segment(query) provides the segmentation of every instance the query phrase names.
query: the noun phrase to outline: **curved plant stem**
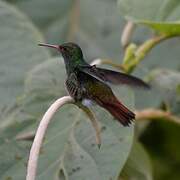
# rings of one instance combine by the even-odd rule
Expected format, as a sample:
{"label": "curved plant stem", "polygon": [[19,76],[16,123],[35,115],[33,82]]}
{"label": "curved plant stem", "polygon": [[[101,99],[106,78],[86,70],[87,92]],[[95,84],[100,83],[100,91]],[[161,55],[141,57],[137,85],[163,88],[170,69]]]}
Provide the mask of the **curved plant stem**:
{"label": "curved plant stem", "polygon": [[164,110],[160,110],[149,108],[150,109],[146,109],[139,111],[135,111],[137,121],[138,120],[155,120],[162,119],[167,120],[167,121],[176,123],[180,125],[180,118],[173,115],[169,112],[163,111]]}
{"label": "curved plant stem", "polygon": [[127,73],[131,73],[135,68],[145,57],[151,50],[152,48],[161,42],[167,39],[172,37],[173,36],[163,35],[158,35],[160,36],[151,37],[153,38],[149,39],[142,44],[143,45],[138,46],[132,43],[133,44],[129,44],[129,46],[127,46],[123,60],[123,64],[119,64],[115,63],[110,60],[106,59],[100,59],[94,60],[91,64],[91,65],[98,64],[106,64],[111,66],[115,68],[123,71]]}
{"label": "curved plant stem", "polygon": [[46,112],[43,117],[40,123],[35,136],[34,141],[31,148],[29,158],[27,170],[27,173],[26,180],[35,180],[36,173],[37,169],[37,165],[40,149],[46,132],[48,125],[50,122],[53,116],[60,107],[68,103],[74,103],[74,100],[69,96],[65,96],[61,98],[60,98],[54,102]]}
{"label": "curved plant stem", "polygon": [[84,111],[89,118],[91,122],[94,129],[95,129],[96,135],[96,142],[99,148],[100,148],[101,144],[101,139],[100,135],[101,131],[99,124],[96,118],[92,112],[89,108],[81,104],[79,107]]}
{"label": "curved plant stem", "polygon": [[[38,160],[39,155],[41,146],[47,129],[48,125],[52,119],[53,115],[56,113],[59,108],[68,103],[75,104],[74,100],[69,96],[65,96],[61,98],[60,98],[53,103],[46,112],[43,117],[40,123],[35,136],[34,141],[31,148],[29,157],[26,180],[35,180],[37,168]],[[76,105],[84,111],[89,118],[96,133],[96,139],[98,146],[99,148],[101,144],[100,132],[101,132],[99,125],[94,115],[89,108],[81,104],[76,104]]]}
{"label": "curved plant stem", "polygon": [[[134,48],[133,47],[131,53],[127,47],[128,51],[125,52],[125,55],[123,61],[123,66],[124,66],[127,73],[131,73],[135,68],[145,57],[151,50],[152,48],[161,42],[169,38],[171,38],[171,36],[165,35],[158,35],[160,36],[151,37],[153,38],[149,39],[146,41],[141,45],[138,47]],[[128,45],[131,46],[132,46],[132,44]],[[130,54],[132,55],[129,55]]]}

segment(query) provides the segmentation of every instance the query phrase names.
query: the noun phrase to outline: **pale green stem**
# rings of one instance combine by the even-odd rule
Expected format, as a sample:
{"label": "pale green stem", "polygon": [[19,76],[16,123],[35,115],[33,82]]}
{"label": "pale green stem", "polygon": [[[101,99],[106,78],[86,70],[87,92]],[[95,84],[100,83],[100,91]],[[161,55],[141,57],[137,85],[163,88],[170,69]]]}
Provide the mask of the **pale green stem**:
{"label": "pale green stem", "polygon": [[126,49],[123,61],[123,64],[120,64],[114,63],[110,60],[106,59],[99,59],[92,62],[91,64],[106,64],[111,66],[115,68],[123,71],[127,73],[131,73],[134,69],[145,57],[151,50],[152,48],[161,42],[173,36],[164,35],[160,35],[152,38],[146,41],[141,45],[138,47],[134,44],[133,43],[129,45]]}
{"label": "pale green stem", "polygon": [[136,120],[156,120],[161,119],[176,123],[180,125],[180,117],[175,116],[170,113],[171,112],[165,112],[167,111],[160,110],[149,108],[150,109],[146,109],[139,111],[135,111],[136,116]]}
{"label": "pale green stem", "polygon": [[[128,51],[130,50],[127,48],[123,62],[124,62],[123,67],[124,65],[125,70],[127,73],[131,73],[134,69],[144,58],[151,50],[154,46],[158,44],[164,40],[167,40],[165,39],[170,38],[170,36],[164,35],[159,35],[161,36],[157,36],[150,39],[145,42],[141,45],[135,50],[136,49],[132,49],[132,51]],[[129,45],[132,46],[132,45],[133,44]]]}

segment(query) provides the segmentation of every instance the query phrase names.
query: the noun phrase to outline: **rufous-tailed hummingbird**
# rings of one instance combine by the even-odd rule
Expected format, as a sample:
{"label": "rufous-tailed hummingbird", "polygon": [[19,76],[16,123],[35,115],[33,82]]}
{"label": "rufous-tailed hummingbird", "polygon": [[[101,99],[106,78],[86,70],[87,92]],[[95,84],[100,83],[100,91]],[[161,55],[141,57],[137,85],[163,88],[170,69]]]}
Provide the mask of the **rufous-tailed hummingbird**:
{"label": "rufous-tailed hummingbird", "polygon": [[135,119],[135,114],[122,104],[116,97],[112,91],[108,83],[117,84],[126,84],[132,86],[138,86],[146,88],[150,87],[146,83],[139,79],[135,77],[123,73],[101,68],[94,66],[96,65],[90,66],[84,59],[83,54],[81,48],[77,44],[68,42],[61,45],[39,44],[40,46],[44,46],[57,49],[63,56],[66,69],[67,73],[67,78],[65,84],[70,96],[77,102],[91,102],[91,101],[96,103],[100,106],[104,108],[111,113],[113,117],[119,121],[122,125],[127,126],[130,124],[133,119]]}

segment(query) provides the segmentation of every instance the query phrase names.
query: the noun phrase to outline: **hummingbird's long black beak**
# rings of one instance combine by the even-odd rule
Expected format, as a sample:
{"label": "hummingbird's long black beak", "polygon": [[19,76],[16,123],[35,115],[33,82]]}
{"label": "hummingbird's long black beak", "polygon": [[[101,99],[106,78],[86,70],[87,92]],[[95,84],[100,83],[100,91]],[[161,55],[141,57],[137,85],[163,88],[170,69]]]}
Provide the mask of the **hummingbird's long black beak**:
{"label": "hummingbird's long black beak", "polygon": [[44,43],[40,43],[37,45],[42,46],[53,48],[59,50],[60,49],[58,45],[53,45]]}

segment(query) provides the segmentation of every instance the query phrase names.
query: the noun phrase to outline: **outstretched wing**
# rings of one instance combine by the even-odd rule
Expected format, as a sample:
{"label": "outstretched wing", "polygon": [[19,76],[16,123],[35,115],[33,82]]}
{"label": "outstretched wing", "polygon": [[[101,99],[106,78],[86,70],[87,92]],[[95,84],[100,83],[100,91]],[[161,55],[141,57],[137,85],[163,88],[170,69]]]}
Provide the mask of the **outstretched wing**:
{"label": "outstretched wing", "polygon": [[105,82],[109,82],[116,85],[121,84],[123,84],[135,87],[141,87],[149,90],[150,86],[142,80],[138,78],[131,75],[130,75],[120,72],[110,70],[96,67],[97,66],[82,66],[81,71],[82,71],[100,80]]}
{"label": "outstretched wing", "polygon": [[111,113],[113,117],[119,121],[119,122],[125,126],[128,126],[135,117],[135,114],[132,112],[119,101],[115,96],[111,89],[106,83],[102,82],[88,74],[89,73],[80,72],[78,78],[80,82],[81,80],[82,86],[85,90],[83,96],[85,99],[89,99],[92,100],[102,107],[104,108]]}

